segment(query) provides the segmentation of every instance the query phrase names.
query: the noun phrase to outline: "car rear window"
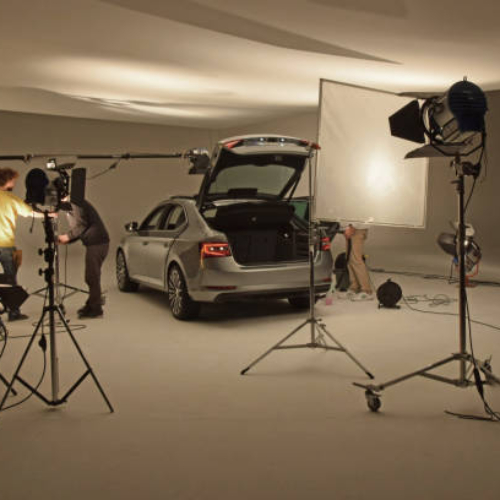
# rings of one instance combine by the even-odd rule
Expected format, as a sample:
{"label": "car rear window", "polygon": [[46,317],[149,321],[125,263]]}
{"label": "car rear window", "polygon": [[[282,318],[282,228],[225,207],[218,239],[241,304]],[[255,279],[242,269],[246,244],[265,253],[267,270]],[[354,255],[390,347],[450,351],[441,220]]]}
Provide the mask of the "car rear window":
{"label": "car rear window", "polygon": [[246,164],[235,166],[221,170],[210,185],[209,194],[229,194],[233,193],[237,196],[253,196],[261,194],[268,195],[279,195],[285,186],[296,173],[296,169],[291,166],[271,163],[263,165]]}

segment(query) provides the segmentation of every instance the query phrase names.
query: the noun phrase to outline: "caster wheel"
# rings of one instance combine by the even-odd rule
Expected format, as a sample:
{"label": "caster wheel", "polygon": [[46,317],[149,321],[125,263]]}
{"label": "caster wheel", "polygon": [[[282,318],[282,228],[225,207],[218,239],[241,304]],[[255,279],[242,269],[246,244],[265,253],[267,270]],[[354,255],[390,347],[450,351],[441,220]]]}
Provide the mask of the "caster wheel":
{"label": "caster wheel", "polygon": [[366,396],[368,408],[373,412],[377,412],[380,409],[381,405],[381,401],[379,396],[371,392],[367,391],[365,394]]}

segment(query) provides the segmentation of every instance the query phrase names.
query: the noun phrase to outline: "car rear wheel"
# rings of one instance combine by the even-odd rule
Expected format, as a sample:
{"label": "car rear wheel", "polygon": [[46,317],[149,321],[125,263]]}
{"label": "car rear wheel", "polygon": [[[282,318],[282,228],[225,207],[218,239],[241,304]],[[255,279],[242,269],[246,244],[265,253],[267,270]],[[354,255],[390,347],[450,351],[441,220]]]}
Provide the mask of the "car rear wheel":
{"label": "car rear wheel", "polygon": [[125,256],[123,252],[119,251],[116,258],[116,275],[118,287],[120,291],[125,292],[134,292],[138,290],[139,284],[130,280],[127,267]]}
{"label": "car rear wheel", "polygon": [[193,301],[189,295],[185,279],[180,269],[177,265],[173,265],[169,270],[168,275],[168,301],[173,315],[176,319],[185,320],[193,319],[198,316],[200,309],[200,303]]}

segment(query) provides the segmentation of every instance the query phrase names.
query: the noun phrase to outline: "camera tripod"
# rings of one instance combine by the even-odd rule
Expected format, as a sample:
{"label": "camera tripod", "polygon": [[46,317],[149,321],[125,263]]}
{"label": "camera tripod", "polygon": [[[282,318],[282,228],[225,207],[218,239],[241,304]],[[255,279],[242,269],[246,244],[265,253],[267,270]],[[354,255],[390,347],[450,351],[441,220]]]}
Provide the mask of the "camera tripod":
{"label": "camera tripod", "polygon": [[[374,377],[347,349],[327,331],[325,326],[315,314],[315,304],[316,300],[315,291],[314,263],[315,259],[315,249],[318,239],[317,228],[312,219],[313,196],[312,189],[312,165],[311,158],[313,151],[311,146],[309,158],[309,210],[308,219],[309,233],[308,237],[309,245],[308,253],[309,261],[309,317],[277,343],[261,355],[239,373],[244,375],[254,366],[268,355],[274,350],[286,349],[309,348],[321,348],[326,350],[339,351],[345,353],[360,369],[364,371],[369,378],[373,379]],[[308,343],[288,345],[282,345],[308,324],[310,327],[310,340]],[[334,344],[333,346],[328,344],[326,339],[330,339]]]}
{"label": "camera tripod", "polygon": [[[114,412],[113,408],[75,338],[59,306],[55,304],[54,277],[54,260],[56,243],[52,223],[46,210],[44,216],[44,224],[47,246],[43,252],[47,267],[43,272],[47,284],[48,298],[48,305],[44,306],[42,314],[23,354],[11,380],[7,385],[7,390],[0,403],[0,412],[4,407],[5,403],[15,381],[18,381],[49,406],[58,406],[67,402],[69,397],[85,379],[90,374],[108,407],[110,412]],[[51,367],[51,381],[52,397],[48,398],[20,377],[20,372],[38,333],[42,328],[42,339],[44,336],[42,327],[47,314],[49,319],[49,332]],[[62,397],[59,397],[59,371],[56,341],[56,315],[59,318],[87,369]]]}
{"label": "camera tripod", "polygon": [[[466,232],[464,198],[464,179],[466,175],[479,175],[470,163],[462,163],[458,153],[452,163],[455,168],[457,178],[454,182],[458,197],[458,235],[456,244],[459,267],[459,298],[458,302],[459,312],[459,351],[446,358],[437,361],[423,368],[378,385],[370,385],[354,383],[354,385],[365,389],[367,404],[370,410],[376,412],[381,407],[380,392],[386,388],[417,376],[453,385],[460,388],[466,388],[474,385],[479,386],[483,384],[500,384],[500,379],[493,374],[489,360],[481,361],[475,358],[472,351],[468,353],[467,346],[467,303],[466,284],[465,251]],[[459,373],[457,378],[450,378],[428,372],[453,362],[458,362]],[[481,379],[481,373],[484,379]]]}

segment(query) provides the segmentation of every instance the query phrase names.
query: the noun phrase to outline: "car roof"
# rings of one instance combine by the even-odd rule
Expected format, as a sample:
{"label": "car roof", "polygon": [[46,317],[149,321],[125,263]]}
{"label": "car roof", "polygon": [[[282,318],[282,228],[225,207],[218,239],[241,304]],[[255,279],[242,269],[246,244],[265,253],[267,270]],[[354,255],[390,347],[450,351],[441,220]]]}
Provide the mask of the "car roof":
{"label": "car roof", "polygon": [[231,137],[218,141],[218,147],[229,149],[234,153],[239,155],[256,154],[269,154],[278,153],[297,154],[303,156],[309,156],[311,148],[316,149],[320,148],[316,144],[308,140],[289,136],[274,134],[251,134]]}

